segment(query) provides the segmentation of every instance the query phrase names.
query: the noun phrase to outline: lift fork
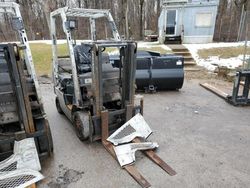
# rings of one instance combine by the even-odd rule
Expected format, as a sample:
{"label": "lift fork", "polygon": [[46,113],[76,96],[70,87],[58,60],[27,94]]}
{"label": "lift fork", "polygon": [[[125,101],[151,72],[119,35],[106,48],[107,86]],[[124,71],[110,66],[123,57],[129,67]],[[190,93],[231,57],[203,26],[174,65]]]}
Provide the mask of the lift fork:
{"label": "lift fork", "polygon": [[[102,144],[111,155],[113,158],[117,160],[117,158],[115,152],[113,148],[113,144],[111,142],[107,141],[109,134],[108,126],[109,122],[108,115],[109,114],[107,110],[103,110],[105,111],[101,111],[101,117],[102,137]],[[143,153],[150,159],[160,167],[171,176],[175,175],[177,173],[164,161],[152,150],[145,150]],[[137,182],[142,188],[150,187],[151,185],[141,174],[136,168],[134,164],[124,165],[123,167]],[[126,120],[128,121],[131,117],[132,119],[132,111],[133,107],[131,105],[127,105],[127,115]],[[132,141],[135,143],[139,143],[143,142],[140,139],[136,138]]]}

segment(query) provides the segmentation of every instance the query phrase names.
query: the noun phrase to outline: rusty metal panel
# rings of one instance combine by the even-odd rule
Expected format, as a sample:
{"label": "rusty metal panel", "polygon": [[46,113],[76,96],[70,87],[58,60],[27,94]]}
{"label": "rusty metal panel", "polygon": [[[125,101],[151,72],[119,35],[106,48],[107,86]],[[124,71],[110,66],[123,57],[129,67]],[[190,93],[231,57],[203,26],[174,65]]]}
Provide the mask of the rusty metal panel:
{"label": "rusty metal panel", "polygon": [[101,113],[101,124],[102,130],[101,128],[102,132],[102,141],[106,140],[108,138],[109,134],[109,128],[108,130],[109,123],[109,119],[108,121],[109,115],[107,114],[109,114],[107,110],[103,111]]}
{"label": "rusty metal panel", "polygon": [[126,108],[126,121],[128,121],[132,118],[133,114],[133,110],[134,106],[130,104],[131,105],[127,105]]}
{"label": "rusty metal panel", "polygon": [[20,78],[21,85],[23,93],[23,97],[25,105],[27,116],[29,128],[29,132],[26,133],[31,133],[35,132],[35,129],[32,115],[31,106],[28,94],[27,84],[26,83],[26,79],[23,71],[24,69],[23,63],[22,61],[18,61],[17,64],[17,66]]}

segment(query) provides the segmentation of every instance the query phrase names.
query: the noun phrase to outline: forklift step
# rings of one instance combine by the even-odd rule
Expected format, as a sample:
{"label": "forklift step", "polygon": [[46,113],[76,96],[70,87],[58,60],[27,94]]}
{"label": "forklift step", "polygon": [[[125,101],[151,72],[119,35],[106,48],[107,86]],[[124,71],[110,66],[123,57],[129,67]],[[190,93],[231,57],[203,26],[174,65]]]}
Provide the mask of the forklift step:
{"label": "forklift step", "polygon": [[28,92],[28,96],[36,96],[36,92],[32,91],[34,92]]}
{"label": "forklift step", "polygon": [[40,104],[36,101],[32,101],[30,102],[31,108],[32,110],[39,109],[44,105]]}
{"label": "forklift step", "polygon": [[39,119],[43,119],[45,116],[44,112],[43,114],[33,114],[33,119],[37,119],[35,120]]}

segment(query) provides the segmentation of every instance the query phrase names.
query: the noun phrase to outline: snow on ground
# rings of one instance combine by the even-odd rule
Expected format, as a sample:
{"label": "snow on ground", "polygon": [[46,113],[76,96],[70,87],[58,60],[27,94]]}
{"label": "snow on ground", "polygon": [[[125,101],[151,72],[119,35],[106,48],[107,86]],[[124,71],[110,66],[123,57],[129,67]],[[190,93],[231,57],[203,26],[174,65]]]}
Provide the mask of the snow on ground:
{"label": "snow on ground", "polygon": [[[198,56],[198,50],[201,49],[217,48],[224,47],[232,47],[243,46],[244,44],[244,42],[230,42],[226,43],[218,43],[198,44],[184,44],[185,47],[188,48],[193,57],[198,65],[204,67],[210,71],[214,71],[219,65],[219,67],[223,66],[226,67],[230,69],[234,69],[242,65],[243,55],[239,55],[238,57],[233,57],[224,59],[217,56],[212,56],[207,59],[203,59]],[[250,41],[248,41],[248,46],[250,45]]]}
{"label": "snow on ground", "polygon": [[139,48],[149,48],[156,47],[160,47],[166,50],[171,51],[171,50],[167,45],[163,44],[159,44],[159,42],[158,41],[152,42],[148,42],[138,41],[137,43]]}
{"label": "snow on ground", "polygon": [[[198,50],[201,49],[217,48],[228,47],[234,47],[243,46],[245,42],[228,42],[226,43],[217,43],[197,44],[184,44],[185,47],[188,48],[193,57],[198,65],[204,67],[210,71],[214,71],[218,66],[224,66],[229,68],[230,69],[234,69],[242,65],[243,55],[239,55],[238,57],[233,57],[225,59],[221,58],[217,56],[212,56],[207,59],[203,59],[198,56]],[[162,48],[167,50],[171,50],[168,46],[163,44],[159,44],[159,42],[143,42],[139,41],[138,43],[138,47],[148,48],[155,47],[162,47]],[[250,41],[249,40],[248,45],[249,46],[250,45]]]}
{"label": "snow on ground", "polygon": [[234,69],[240,66],[242,66],[242,59],[239,57],[241,56],[229,58],[226,59],[220,58],[217,56],[212,56],[207,59],[203,59],[197,58],[195,59],[197,64],[205,68],[210,71],[213,71],[217,68],[215,67],[226,67],[230,69]]}

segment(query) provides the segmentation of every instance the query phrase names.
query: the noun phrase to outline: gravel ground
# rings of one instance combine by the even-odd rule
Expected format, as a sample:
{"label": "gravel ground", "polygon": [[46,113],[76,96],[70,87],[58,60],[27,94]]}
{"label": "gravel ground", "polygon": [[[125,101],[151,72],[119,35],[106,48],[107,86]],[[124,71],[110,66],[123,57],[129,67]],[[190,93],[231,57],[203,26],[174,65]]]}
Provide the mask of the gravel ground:
{"label": "gravel ground", "polygon": [[[174,176],[170,176],[153,163],[140,152],[136,152],[136,166],[146,179],[151,183],[152,187],[162,188],[169,187],[188,187],[192,188],[197,187],[249,187],[250,183],[250,163],[249,159],[250,153],[250,107],[234,107],[198,85],[199,81],[195,79],[186,79],[183,87],[180,91],[160,92],[153,94],[143,94],[145,102],[144,111],[144,117],[154,132],[149,138],[149,140],[158,142],[159,146],[157,153],[163,159],[178,173]],[[54,141],[54,157],[42,163],[42,172],[47,178],[39,183],[37,187],[62,188],[67,187],[71,188],[94,187],[92,188],[121,187],[139,187],[137,183],[123,170],[119,166],[117,162],[110,156],[102,146],[100,142],[91,143],[85,142],[83,143],[78,140],[70,123],[65,116],[59,115],[56,110],[54,103],[55,98],[51,84],[42,84],[41,86],[44,104],[51,128]]]}

